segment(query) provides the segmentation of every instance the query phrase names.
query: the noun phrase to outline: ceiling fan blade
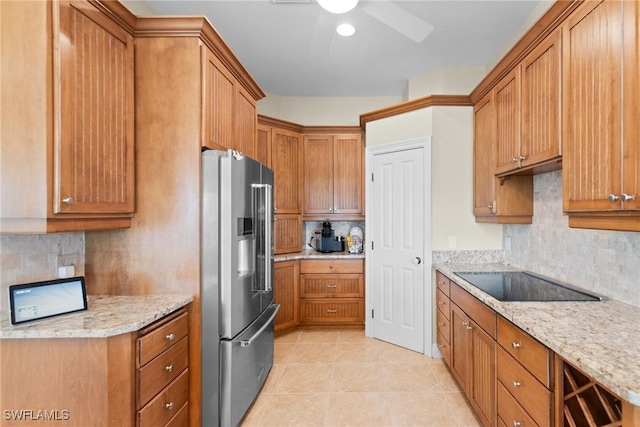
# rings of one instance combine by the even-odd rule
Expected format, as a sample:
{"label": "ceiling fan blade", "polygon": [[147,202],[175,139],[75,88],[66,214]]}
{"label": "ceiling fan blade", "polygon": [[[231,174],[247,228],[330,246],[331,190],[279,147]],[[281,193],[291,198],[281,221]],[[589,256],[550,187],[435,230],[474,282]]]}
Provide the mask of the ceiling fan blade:
{"label": "ceiling fan blade", "polygon": [[337,23],[337,15],[322,10],[318,18],[311,46],[310,53],[313,55],[329,55],[332,47]]}
{"label": "ceiling fan blade", "polygon": [[368,1],[362,3],[361,10],[397,31],[417,43],[421,43],[435,28],[432,24],[410,13],[389,1]]}

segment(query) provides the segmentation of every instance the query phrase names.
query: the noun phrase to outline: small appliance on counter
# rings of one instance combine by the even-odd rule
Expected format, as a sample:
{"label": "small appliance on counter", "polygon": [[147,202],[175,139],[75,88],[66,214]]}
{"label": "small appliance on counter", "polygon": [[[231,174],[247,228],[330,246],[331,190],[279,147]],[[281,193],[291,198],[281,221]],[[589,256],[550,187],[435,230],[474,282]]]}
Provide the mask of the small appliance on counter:
{"label": "small appliance on counter", "polygon": [[327,221],[324,221],[322,231],[315,231],[316,247],[313,248],[320,252],[326,253],[337,252],[343,252],[345,249],[344,239],[340,237],[336,237],[334,231],[331,227],[331,222]]}
{"label": "small appliance on counter", "polygon": [[363,233],[362,228],[357,226],[353,226],[349,231],[349,235],[347,237],[347,247],[348,253],[353,254],[358,254],[363,252]]}

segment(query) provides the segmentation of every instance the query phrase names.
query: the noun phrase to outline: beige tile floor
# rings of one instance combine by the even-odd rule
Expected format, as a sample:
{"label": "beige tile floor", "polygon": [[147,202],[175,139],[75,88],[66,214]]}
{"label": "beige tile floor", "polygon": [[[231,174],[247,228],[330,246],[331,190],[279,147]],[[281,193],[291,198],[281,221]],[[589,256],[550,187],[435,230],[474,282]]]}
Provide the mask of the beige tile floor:
{"label": "beige tile floor", "polygon": [[377,340],[365,337],[363,331],[300,331],[276,338],[274,366],[262,390],[244,420],[241,426],[294,426],[298,427],[317,426],[337,427],[342,426],[384,427],[389,426],[436,426],[441,427],[480,426],[465,398],[441,359],[432,359],[418,353]]}

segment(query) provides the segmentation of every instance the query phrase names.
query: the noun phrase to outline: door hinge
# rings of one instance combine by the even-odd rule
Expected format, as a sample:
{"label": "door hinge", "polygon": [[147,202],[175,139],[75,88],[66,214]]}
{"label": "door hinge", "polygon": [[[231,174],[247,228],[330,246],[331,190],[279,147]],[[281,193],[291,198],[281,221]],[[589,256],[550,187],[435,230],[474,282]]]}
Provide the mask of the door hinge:
{"label": "door hinge", "polygon": [[371,250],[375,249],[374,248],[374,243],[375,242],[371,241]]}
{"label": "door hinge", "polygon": [[371,181],[374,182],[374,175],[375,174],[371,173]]}
{"label": "door hinge", "polygon": [[373,320],[374,316],[374,311],[372,308],[371,313],[371,317]]}

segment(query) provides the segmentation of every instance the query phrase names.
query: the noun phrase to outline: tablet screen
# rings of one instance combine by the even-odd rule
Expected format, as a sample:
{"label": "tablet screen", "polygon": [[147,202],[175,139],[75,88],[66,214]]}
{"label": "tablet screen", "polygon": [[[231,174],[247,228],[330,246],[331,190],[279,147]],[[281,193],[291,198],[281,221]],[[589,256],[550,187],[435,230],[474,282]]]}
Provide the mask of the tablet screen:
{"label": "tablet screen", "polygon": [[16,324],[29,321],[87,309],[87,302],[84,276],[69,278],[26,284],[9,286],[9,299],[11,319],[11,324]]}

